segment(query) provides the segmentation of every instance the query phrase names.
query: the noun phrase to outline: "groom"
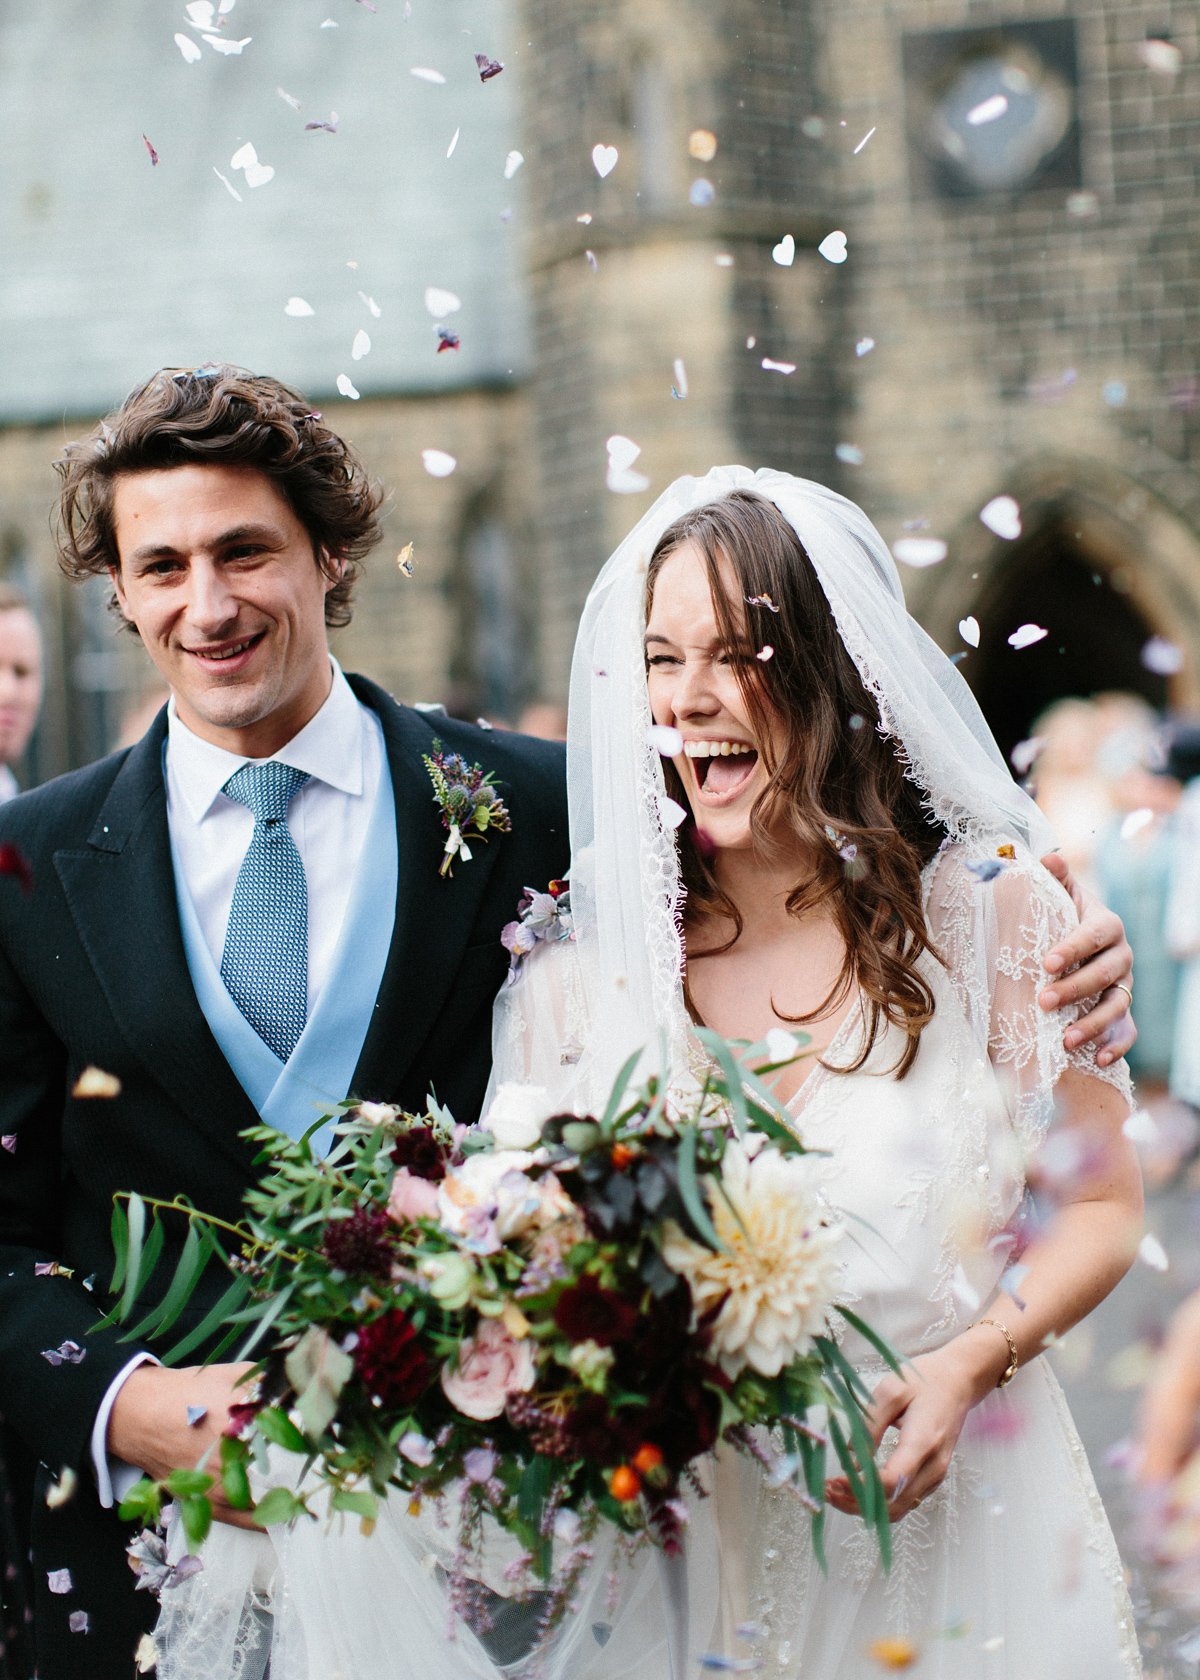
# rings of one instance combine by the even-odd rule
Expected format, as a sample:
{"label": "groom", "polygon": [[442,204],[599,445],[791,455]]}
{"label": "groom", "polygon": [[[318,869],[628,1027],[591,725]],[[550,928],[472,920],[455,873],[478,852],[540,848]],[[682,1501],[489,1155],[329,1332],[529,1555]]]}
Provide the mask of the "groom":
{"label": "groom", "polygon": [[[358,565],[377,539],[378,496],[353,453],[294,392],[269,379],[223,369],[157,374],[63,463],[63,564],[75,575],[108,573],[120,611],[171,688],[171,700],[139,745],[9,803],[0,819],[0,1017],[0,1410],[40,1466],[31,1519],[40,1680],[127,1680],[140,1634],[154,1624],[156,1604],[134,1590],[113,1498],[139,1474],[198,1464],[220,1436],[240,1366],[167,1370],[110,1330],[92,1335],[112,1263],[108,1229],[114,1193],[134,1189],[236,1220],[256,1170],[241,1131],[263,1118],[298,1137],[321,1104],[351,1093],[419,1110],[430,1088],[464,1122],[477,1118],[489,1070],[491,1004],[507,965],[499,937],[523,890],[566,872],[568,853],[562,748],[414,712],[330,661],[325,628],[347,622]],[[512,824],[454,857],[452,876],[440,874],[448,836],[424,760],[440,744],[494,775]],[[1057,985],[1062,1002],[1128,976],[1127,950],[1116,921],[1100,908],[1061,950],[1064,970],[1114,940],[1090,965]],[[221,1282],[214,1274],[175,1329],[182,1335],[215,1302]],[[1099,1011],[1098,1032],[1120,1011],[1120,993]]]}

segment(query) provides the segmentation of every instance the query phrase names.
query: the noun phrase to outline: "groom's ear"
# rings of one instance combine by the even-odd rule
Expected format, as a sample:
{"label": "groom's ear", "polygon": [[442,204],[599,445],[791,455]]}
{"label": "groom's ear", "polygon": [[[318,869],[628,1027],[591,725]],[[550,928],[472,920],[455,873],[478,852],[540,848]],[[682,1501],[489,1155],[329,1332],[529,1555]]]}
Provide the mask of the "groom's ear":
{"label": "groom's ear", "polygon": [[321,546],[316,552],[317,564],[324,577],[326,594],[344,580],[347,564],[345,554],[332,554],[328,548]]}
{"label": "groom's ear", "polygon": [[113,588],[113,594],[112,599],[125,624],[136,630],[136,624],[129,614],[122,581],[121,568],[119,564],[109,565],[106,570]]}

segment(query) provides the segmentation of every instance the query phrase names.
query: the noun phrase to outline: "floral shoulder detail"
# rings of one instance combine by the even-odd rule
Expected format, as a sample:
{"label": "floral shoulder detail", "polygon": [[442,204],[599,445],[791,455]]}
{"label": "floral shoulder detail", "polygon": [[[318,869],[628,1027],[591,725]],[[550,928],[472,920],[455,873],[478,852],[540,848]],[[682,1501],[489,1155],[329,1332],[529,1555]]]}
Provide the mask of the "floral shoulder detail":
{"label": "floral shoulder detail", "polygon": [[455,858],[468,862],[472,854],[465,837],[469,832],[485,840],[489,831],[506,832],[511,830],[511,818],[493,783],[493,772],[484,773],[480,764],[471,765],[458,753],[443,754],[440,741],[434,738],[432,755],[422,755],[434,786],[434,800],[441,810],[443,826],[449,831],[439,875],[450,876]]}
{"label": "floral shoulder detail", "polygon": [[547,891],[541,892],[527,887],[518,905],[518,919],[506,925],[500,935],[501,942],[510,953],[510,964],[506,985],[515,980],[524,956],[541,943],[552,943],[575,938],[571,913],[569,882],[564,879],[550,882]]}

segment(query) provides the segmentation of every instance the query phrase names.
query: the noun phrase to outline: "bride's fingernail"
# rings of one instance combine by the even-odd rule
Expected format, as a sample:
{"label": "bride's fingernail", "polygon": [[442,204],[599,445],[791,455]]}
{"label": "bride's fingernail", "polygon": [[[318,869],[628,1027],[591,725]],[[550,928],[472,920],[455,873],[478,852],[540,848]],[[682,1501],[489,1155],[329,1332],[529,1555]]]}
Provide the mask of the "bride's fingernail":
{"label": "bride's fingernail", "polygon": [[1039,1000],[1040,1004],[1045,1008],[1053,1008],[1057,1007],[1059,1000],[1057,992],[1050,990],[1046,990],[1041,993]]}

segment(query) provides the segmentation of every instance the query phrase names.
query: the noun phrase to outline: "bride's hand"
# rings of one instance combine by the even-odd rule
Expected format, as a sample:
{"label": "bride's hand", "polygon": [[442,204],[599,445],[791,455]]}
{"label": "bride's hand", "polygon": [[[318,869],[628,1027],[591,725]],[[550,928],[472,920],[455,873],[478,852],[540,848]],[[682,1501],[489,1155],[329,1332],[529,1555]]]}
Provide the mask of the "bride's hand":
{"label": "bride's hand", "polygon": [[1079,1000],[1096,999],[1089,1012],[1080,1016],[1065,1032],[1064,1043],[1068,1051],[1093,1040],[1098,1041],[1097,1063],[1105,1068],[1127,1053],[1138,1036],[1130,1008],[1132,981],[1132,954],[1121,919],[1075,881],[1063,857],[1051,853],[1040,861],[1071,895],[1080,918],[1078,927],[1046,954],[1043,965],[1051,978],[1039,995],[1039,1006],[1048,1011]]}
{"label": "bride's hand", "polygon": [[[899,1521],[942,1483],[969,1410],[992,1389],[1006,1366],[984,1339],[960,1337],[931,1353],[917,1357],[903,1366],[903,1378],[889,1374],[876,1386],[867,1424],[877,1448],[887,1427],[895,1426],[899,1433],[898,1445],[879,1473],[888,1499],[891,1521]],[[846,1478],[838,1476],[826,1482],[826,1499],[833,1508],[851,1515],[859,1514]]]}

